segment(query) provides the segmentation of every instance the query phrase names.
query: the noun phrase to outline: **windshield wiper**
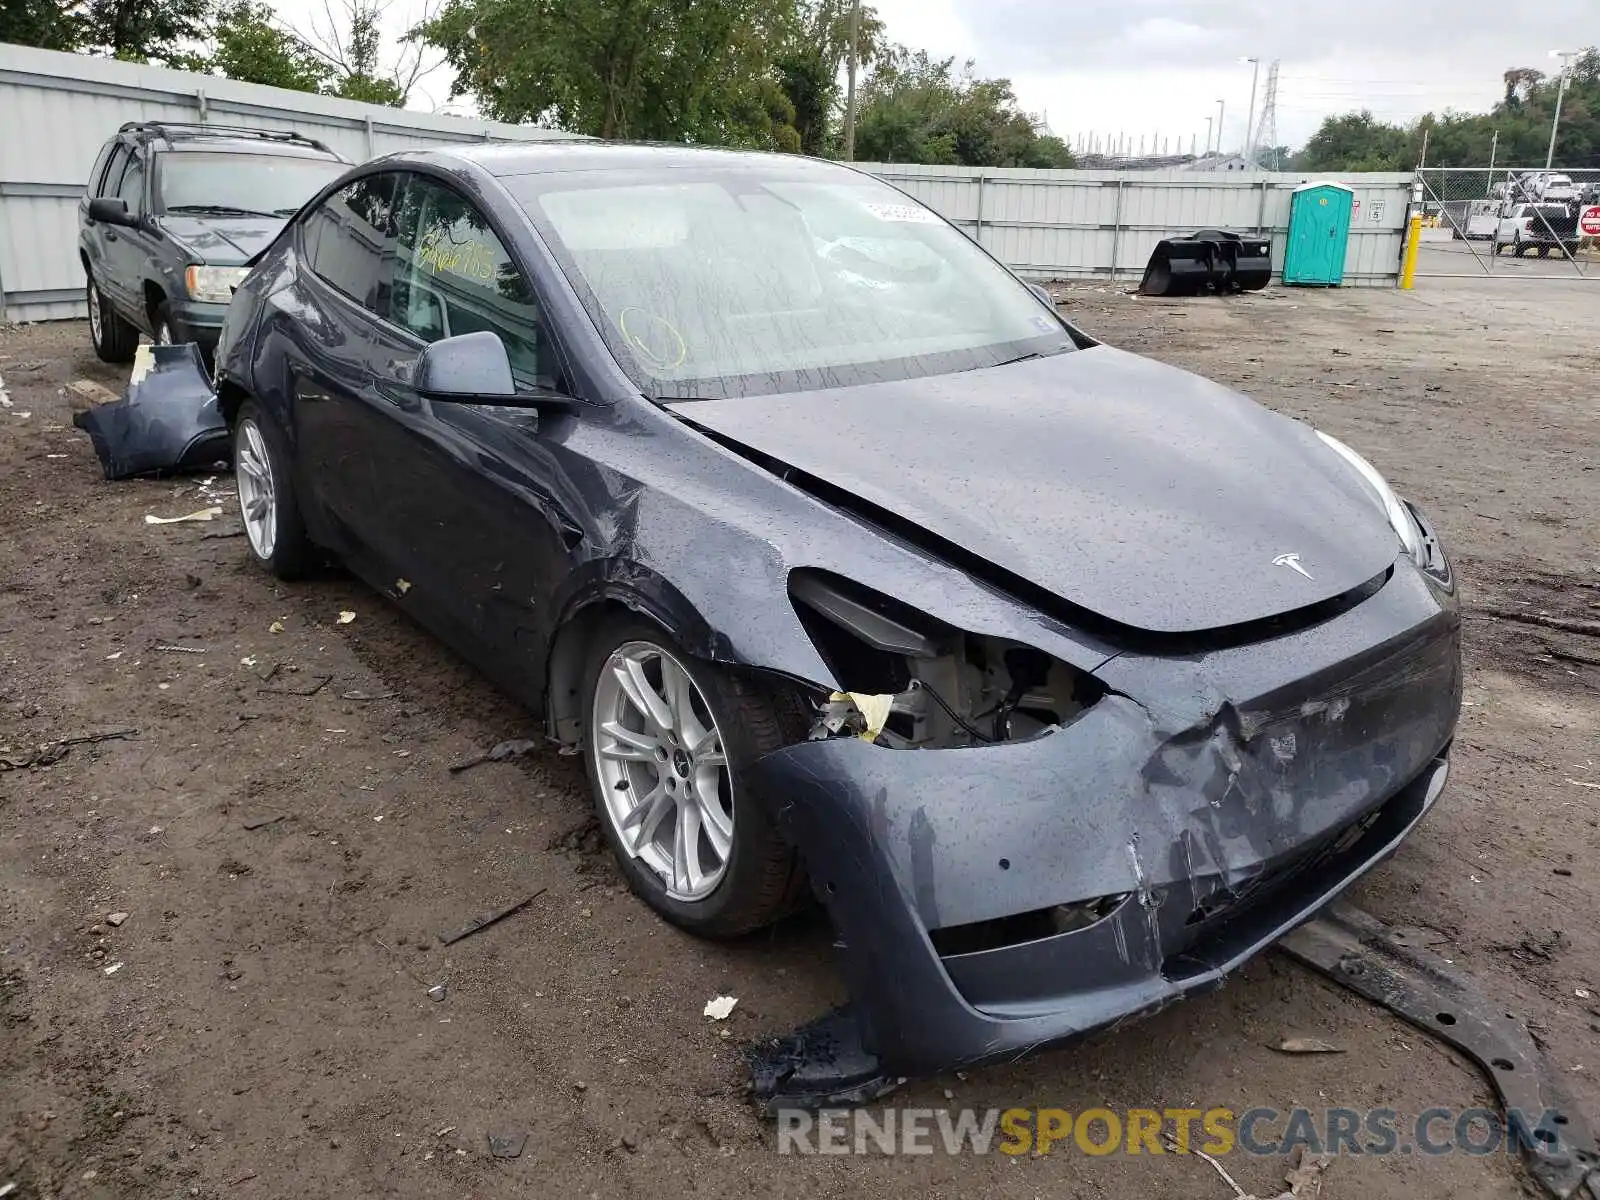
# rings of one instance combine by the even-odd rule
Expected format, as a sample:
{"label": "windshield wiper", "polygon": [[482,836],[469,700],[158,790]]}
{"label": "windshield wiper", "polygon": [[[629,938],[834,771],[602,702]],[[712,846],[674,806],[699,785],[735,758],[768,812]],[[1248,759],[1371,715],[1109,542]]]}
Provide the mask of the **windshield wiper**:
{"label": "windshield wiper", "polygon": [[259,216],[269,217],[279,214],[224,205],[192,204],[190,205],[168,205],[165,210],[169,213],[199,213],[215,215]]}

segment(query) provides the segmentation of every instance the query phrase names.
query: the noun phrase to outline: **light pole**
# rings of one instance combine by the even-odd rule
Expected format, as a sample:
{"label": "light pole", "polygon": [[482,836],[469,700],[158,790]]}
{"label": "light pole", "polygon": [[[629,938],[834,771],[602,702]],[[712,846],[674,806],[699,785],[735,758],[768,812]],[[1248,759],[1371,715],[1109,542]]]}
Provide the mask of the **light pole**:
{"label": "light pole", "polygon": [[1254,167],[1254,107],[1256,98],[1260,61],[1258,57],[1244,57],[1240,62],[1253,64],[1252,86],[1247,117],[1247,126],[1244,153],[1247,165]]}
{"label": "light pole", "polygon": [[1209,116],[1205,118],[1207,122],[1207,141],[1205,147],[1205,154],[1209,155],[1211,151],[1213,127],[1215,118]]}
{"label": "light pole", "polygon": [[1567,87],[1568,73],[1571,58],[1576,56],[1577,51],[1552,50],[1549,57],[1562,59],[1562,65],[1545,167],[1547,173],[1551,169],[1559,124],[1563,99]]}
{"label": "light pole", "polygon": [[846,161],[854,161],[856,113],[856,91],[860,18],[860,0],[854,0],[850,11],[846,110],[844,138],[844,157]]}
{"label": "light pole", "polygon": [[1218,108],[1216,123],[1216,147],[1219,158],[1222,154],[1223,148],[1225,100],[1220,98],[1217,102]]}

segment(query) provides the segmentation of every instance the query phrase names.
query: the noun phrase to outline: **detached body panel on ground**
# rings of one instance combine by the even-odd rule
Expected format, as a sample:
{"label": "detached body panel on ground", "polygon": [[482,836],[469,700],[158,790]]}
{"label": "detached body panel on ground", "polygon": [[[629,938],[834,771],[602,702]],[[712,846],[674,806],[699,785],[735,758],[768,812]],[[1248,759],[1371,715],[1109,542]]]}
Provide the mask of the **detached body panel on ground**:
{"label": "detached body panel on ground", "polygon": [[[1352,452],[1240,395],[1095,345],[964,237],[912,201],[841,166],[757,155],[596,145],[405,154],[366,164],[319,195],[281,235],[237,292],[218,351],[220,402],[254,439],[251,496],[293,497],[268,554],[301,535],[344,559],[525,702],[616,791],[656,790],[619,818],[615,794],[597,792],[598,807],[631,885],[669,918],[687,926],[737,886],[755,828],[784,835],[837,926],[870,1048],[891,1072],[999,1059],[1161,1006],[1215,982],[1388,854],[1438,798],[1461,697],[1459,628],[1449,564],[1421,520]],[[654,725],[601,720],[597,681],[611,673]],[[679,789],[704,768],[728,803],[668,812],[660,789]],[[703,896],[682,855],[715,853],[727,879]],[[607,759],[657,764],[649,775],[601,776]],[[644,660],[687,665],[687,679],[645,675]]]}

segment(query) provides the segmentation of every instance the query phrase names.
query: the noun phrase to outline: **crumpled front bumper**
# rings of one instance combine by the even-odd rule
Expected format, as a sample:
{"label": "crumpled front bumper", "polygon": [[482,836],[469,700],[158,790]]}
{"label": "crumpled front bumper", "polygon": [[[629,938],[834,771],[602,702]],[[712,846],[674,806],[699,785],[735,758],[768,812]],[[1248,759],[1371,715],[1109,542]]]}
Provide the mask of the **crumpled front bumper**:
{"label": "crumpled front bumper", "polygon": [[[1067,727],[1029,741],[955,750],[889,750],[850,738],[808,742],[768,754],[752,768],[763,794],[781,798],[780,817],[846,945],[845,966],[867,1043],[889,1074],[913,1075],[1007,1057],[1163,1007],[1187,994],[1216,986],[1230,970],[1306,919],[1395,849],[1441,794],[1461,693],[1459,622],[1451,599],[1407,565],[1367,602],[1317,627],[1261,643],[1180,659],[1121,655],[1095,671],[1112,691]],[[1007,919],[1104,897],[1107,915],[1084,928],[1012,941]],[[977,931],[979,946],[940,954],[950,930]]]}

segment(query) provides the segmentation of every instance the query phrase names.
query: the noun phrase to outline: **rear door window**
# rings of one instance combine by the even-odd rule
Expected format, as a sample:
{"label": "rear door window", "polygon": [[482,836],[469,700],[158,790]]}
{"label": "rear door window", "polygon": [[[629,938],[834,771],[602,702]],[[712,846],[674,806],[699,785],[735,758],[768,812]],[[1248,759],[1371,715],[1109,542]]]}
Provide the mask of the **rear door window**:
{"label": "rear door window", "polygon": [[143,212],[143,189],[145,174],[143,158],[135,152],[129,159],[118,186],[117,195],[126,202],[129,214],[139,214]]}
{"label": "rear door window", "polygon": [[553,385],[556,375],[552,346],[533,288],[482,213],[470,202],[439,180],[413,174],[407,179],[398,209],[396,258],[390,320],[428,342],[484,329],[496,333],[505,346],[516,382],[524,387]]}
{"label": "rear door window", "polygon": [[121,177],[129,156],[129,149],[125,143],[116,143],[103,173],[95,182],[95,195],[102,197],[113,197],[117,195]]}
{"label": "rear door window", "polygon": [[90,196],[99,196],[106,166],[117,143],[109,141],[101,150],[96,159],[87,180],[86,191]]}

